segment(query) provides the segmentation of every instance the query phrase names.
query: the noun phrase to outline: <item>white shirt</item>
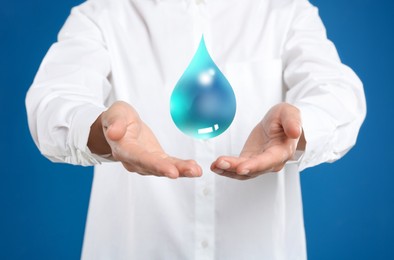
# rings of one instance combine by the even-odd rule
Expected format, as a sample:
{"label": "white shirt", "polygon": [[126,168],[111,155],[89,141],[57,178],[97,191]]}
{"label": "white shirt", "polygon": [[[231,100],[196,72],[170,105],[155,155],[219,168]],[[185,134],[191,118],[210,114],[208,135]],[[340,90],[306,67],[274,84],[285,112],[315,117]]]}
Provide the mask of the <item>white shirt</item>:
{"label": "white shirt", "polygon": [[[334,46],[327,38],[316,8],[305,0],[90,0],[75,8],[60,32],[58,42],[51,47],[42,64],[27,97],[27,107],[30,129],[34,139],[41,152],[53,161],[84,165],[96,164],[82,256],[85,259],[306,259],[306,252],[299,173],[304,168],[340,158],[354,145],[359,128],[365,116],[365,103],[362,84],[352,70],[341,63]],[[154,177],[143,177],[138,174],[127,172],[120,163],[109,162],[90,152],[86,145],[90,126],[100,113],[117,100],[123,100],[135,107],[143,120],[149,125],[168,154],[186,159],[194,159],[203,167],[203,177],[195,179],[180,178],[176,180]],[[193,56],[203,34],[210,55],[233,87],[237,101],[237,111],[233,123],[225,133],[210,140],[195,140],[179,131],[171,120],[169,104],[172,90]],[[209,170],[210,164],[220,155],[233,155],[239,153],[249,133],[271,106],[284,100],[298,107],[301,112],[307,147],[300,165],[291,164],[278,173],[269,173],[248,181],[239,181],[216,175]]]}

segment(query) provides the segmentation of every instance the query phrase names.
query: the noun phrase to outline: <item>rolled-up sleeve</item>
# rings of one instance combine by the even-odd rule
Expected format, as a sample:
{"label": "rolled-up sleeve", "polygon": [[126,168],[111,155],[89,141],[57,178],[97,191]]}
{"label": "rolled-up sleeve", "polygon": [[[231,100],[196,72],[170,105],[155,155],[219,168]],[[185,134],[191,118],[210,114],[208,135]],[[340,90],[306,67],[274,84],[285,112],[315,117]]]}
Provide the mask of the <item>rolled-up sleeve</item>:
{"label": "rolled-up sleeve", "polygon": [[300,164],[300,170],[325,162],[331,162],[340,158],[355,144],[360,127],[366,115],[366,103],[362,83],[353,71],[341,62],[335,47],[327,38],[325,28],[318,14],[318,10],[306,0],[296,0],[293,19],[290,24],[289,31],[284,47],[283,57],[284,61],[284,80],[288,88],[286,96],[286,101],[298,107],[301,112],[303,124],[303,129],[307,144],[304,156]]}
{"label": "rolled-up sleeve", "polygon": [[29,127],[34,140],[42,154],[54,162],[63,162],[80,165],[92,165],[106,160],[91,153],[87,146],[87,142],[91,125],[105,109],[104,103],[111,89],[108,79],[111,69],[110,58],[101,32],[92,18],[88,14],[90,7],[82,5],[73,9],[70,15],[58,36],[58,41],[51,46],[41,65],[34,81],[27,94],[26,103]]}

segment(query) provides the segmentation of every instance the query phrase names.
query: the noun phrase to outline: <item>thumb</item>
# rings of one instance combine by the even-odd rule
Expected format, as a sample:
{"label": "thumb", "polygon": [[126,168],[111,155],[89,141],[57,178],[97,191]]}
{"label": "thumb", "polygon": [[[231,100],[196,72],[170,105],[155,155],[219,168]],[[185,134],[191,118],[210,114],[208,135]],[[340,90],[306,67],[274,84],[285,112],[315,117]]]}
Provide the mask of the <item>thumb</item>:
{"label": "thumb", "polygon": [[300,138],[300,137],[302,133],[302,124],[300,111],[295,107],[289,104],[287,104],[283,107],[281,115],[281,122],[285,133],[289,138],[296,139]]}
{"label": "thumb", "polygon": [[124,120],[120,120],[118,119],[120,118],[116,119],[107,127],[104,126],[104,132],[107,138],[108,138],[113,141],[118,141],[123,138],[125,134],[127,129],[127,125],[125,121]]}
{"label": "thumb", "polygon": [[105,136],[113,141],[118,141],[126,134],[129,117],[130,109],[131,107],[127,104],[123,102],[115,102],[109,109],[103,113],[102,120],[102,124]]}

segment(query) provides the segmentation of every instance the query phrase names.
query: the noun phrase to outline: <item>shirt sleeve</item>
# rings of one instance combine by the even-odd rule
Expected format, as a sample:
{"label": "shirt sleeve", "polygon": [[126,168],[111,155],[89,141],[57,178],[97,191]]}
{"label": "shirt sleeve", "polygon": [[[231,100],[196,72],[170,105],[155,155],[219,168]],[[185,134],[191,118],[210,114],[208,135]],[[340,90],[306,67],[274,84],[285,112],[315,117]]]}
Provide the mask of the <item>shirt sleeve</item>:
{"label": "shirt sleeve", "polygon": [[305,153],[300,163],[300,170],[325,162],[331,162],[340,158],[355,144],[360,127],[366,115],[366,103],[362,83],[353,71],[341,62],[335,47],[327,38],[325,28],[318,14],[318,10],[306,0],[295,0],[294,17],[290,24],[289,32],[285,42],[283,55],[284,65],[284,81],[288,88],[286,96],[286,101],[296,106],[301,112],[304,133],[307,143]]}
{"label": "shirt sleeve", "polygon": [[51,46],[40,67],[35,79],[26,96],[26,104],[29,127],[33,138],[41,153],[52,161],[57,162],[63,162],[80,165],[92,165],[106,160],[91,153],[87,146],[87,142],[91,125],[105,109],[103,104],[109,93],[111,86],[107,78],[110,73],[110,59],[101,32],[92,18],[88,14],[90,6],[83,6],[74,8],[58,36],[58,41]]}

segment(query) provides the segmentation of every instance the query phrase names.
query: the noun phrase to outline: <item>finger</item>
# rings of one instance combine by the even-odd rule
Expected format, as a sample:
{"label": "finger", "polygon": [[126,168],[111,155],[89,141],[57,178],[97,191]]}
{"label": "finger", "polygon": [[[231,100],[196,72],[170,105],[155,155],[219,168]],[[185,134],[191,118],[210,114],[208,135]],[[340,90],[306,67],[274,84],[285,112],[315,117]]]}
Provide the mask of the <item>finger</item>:
{"label": "finger", "polygon": [[177,169],[180,177],[200,177],[202,174],[202,170],[200,166],[193,160],[182,160],[177,158],[171,157],[170,158],[172,159],[170,159]]}
{"label": "finger", "polygon": [[131,164],[126,162],[122,162],[122,163],[126,170],[137,173],[141,175],[148,175],[160,177],[167,177],[173,179],[175,179],[179,177],[179,173],[175,172],[177,168],[172,166],[174,165],[168,164],[166,165],[161,163],[156,165],[152,167],[146,166],[142,167],[137,165],[133,163]]}
{"label": "finger", "polygon": [[283,167],[286,161],[290,158],[289,154],[281,149],[271,149],[266,151],[265,151],[257,156],[250,158],[241,164],[237,167],[236,172],[241,175],[252,175],[260,173],[260,174],[279,170]]}
{"label": "finger", "polygon": [[281,123],[285,132],[286,136],[293,139],[297,139],[301,136],[302,130],[302,125],[300,111],[295,107],[291,105],[287,105],[281,112]]}
{"label": "finger", "polygon": [[220,156],[216,161],[212,163],[210,169],[214,172],[219,174],[220,173],[225,172],[223,171],[235,172],[239,164],[246,160],[247,159],[242,157],[226,156]]}
{"label": "finger", "polygon": [[234,172],[222,171],[224,172],[216,173],[221,176],[226,177],[233,179],[240,180],[248,180],[253,178],[256,176],[240,175]]}
{"label": "finger", "polygon": [[174,164],[165,158],[156,154],[150,153],[144,150],[137,145],[129,144],[128,149],[118,149],[115,146],[116,152],[116,159],[123,162],[127,170],[130,171],[137,172],[141,174],[146,175],[165,176],[171,178],[175,178],[179,177],[179,172],[177,168]]}
{"label": "finger", "polygon": [[139,157],[139,161],[138,163],[143,170],[142,171],[148,174],[152,175],[161,176],[165,176],[169,178],[174,179],[178,178],[180,175],[180,173],[176,166],[172,163],[162,158],[155,156],[151,156],[151,154],[147,153],[146,154]]}

